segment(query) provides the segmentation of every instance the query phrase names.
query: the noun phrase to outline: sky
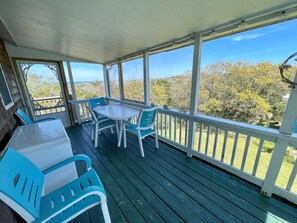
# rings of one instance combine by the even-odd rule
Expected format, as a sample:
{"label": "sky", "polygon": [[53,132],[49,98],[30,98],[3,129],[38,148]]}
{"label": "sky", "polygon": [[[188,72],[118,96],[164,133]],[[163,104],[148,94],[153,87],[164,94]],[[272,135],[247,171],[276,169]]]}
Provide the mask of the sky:
{"label": "sky", "polygon": [[[297,35],[297,20],[293,20],[249,31],[245,31],[240,33],[202,43],[202,68],[219,61],[228,61],[235,62],[244,60],[253,63],[267,61],[278,64],[281,63],[292,54],[297,51],[296,37]],[[193,45],[179,49],[151,55],[149,59],[150,78],[161,78],[183,74],[192,70],[193,51]],[[75,63],[71,63],[74,82],[95,81],[103,81],[103,75],[102,66],[97,64]],[[138,79],[142,79],[143,69],[143,63],[142,58],[123,63],[124,80]],[[116,73],[116,69],[113,69],[113,79],[117,79]],[[49,71],[41,71],[45,74]]]}

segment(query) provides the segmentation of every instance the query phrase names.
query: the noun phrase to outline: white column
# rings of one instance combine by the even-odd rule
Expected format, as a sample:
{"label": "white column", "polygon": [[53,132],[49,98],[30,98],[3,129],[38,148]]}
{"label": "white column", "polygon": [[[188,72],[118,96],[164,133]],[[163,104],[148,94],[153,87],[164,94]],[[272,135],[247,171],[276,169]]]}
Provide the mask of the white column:
{"label": "white column", "polygon": [[[201,59],[202,45],[202,39],[201,35],[197,35],[195,36],[194,49],[193,61],[192,74],[191,97],[190,104],[190,115],[195,115],[197,114],[197,110],[198,104],[200,76]],[[189,127],[188,146],[187,144],[188,149],[187,153],[188,157],[191,157],[192,155],[191,151],[194,147],[194,143],[195,135],[196,123],[192,120],[194,119],[190,119],[189,123]]]}
{"label": "white column", "polygon": [[282,139],[278,139],[277,143],[275,145],[271,159],[266,174],[263,185],[261,189],[262,194],[270,197],[272,195],[274,186],[278,176],[284,157],[286,153],[287,147],[290,141]]}
{"label": "white column", "polygon": [[[75,86],[74,84],[72,71],[70,62],[68,61],[65,63],[67,64],[67,68],[69,76],[70,86],[71,84],[71,90],[73,101],[77,101],[77,98],[75,90]],[[81,119],[80,115],[79,106],[77,103],[74,103],[74,108],[78,124],[81,124]]]}
{"label": "white column", "polygon": [[105,91],[105,95],[106,97],[110,97],[110,93],[109,80],[108,70],[106,64],[103,64],[103,71],[104,81]]}
{"label": "white column", "polygon": [[[274,148],[273,152],[269,165],[264,181],[261,191],[261,193],[267,196],[271,196],[276,181],[285,155],[288,147],[289,141],[288,141],[284,139],[279,139],[276,144]],[[293,88],[291,91],[290,95],[285,111],[280,128],[279,132],[285,134],[292,134],[293,127],[296,120],[297,114],[296,106],[297,102],[297,88]],[[294,82],[297,82],[297,73],[296,71]]]}
{"label": "white column", "polygon": [[146,105],[150,105],[150,95],[149,74],[149,55],[148,51],[145,51],[143,55],[143,64],[144,72],[143,70],[144,78],[144,101]]}
{"label": "white column", "polygon": [[118,68],[119,82],[120,98],[122,100],[124,100],[124,90],[123,79],[122,64],[121,62],[118,62]]}

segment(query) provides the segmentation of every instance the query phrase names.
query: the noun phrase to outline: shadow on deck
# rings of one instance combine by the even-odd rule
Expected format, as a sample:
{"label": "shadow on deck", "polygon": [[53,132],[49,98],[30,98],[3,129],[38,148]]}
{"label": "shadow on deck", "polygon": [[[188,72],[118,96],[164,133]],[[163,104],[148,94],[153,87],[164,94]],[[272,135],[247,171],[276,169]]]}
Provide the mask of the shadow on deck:
{"label": "shadow on deck", "polygon": [[[260,188],[251,184],[215,167],[195,158],[189,158],[182,152],[168,145],[161,142],[159,150],[154,147],[154,139],[149,137],[143,141],[144,145],[145,158],[141,158],[136,136],[127,133],[127,148],[116,148],[117,139],[116,134],[112,135],[108,129],[99,136],[99,146],[96,150],[91,139],[91,126],[89,123],[66,129],[71,141],[74,154],[83,153],[90,157],[94,167],[99,174],[105,186],[111,218],[113,222],[211,222],[297,222],[297,206],[280,200],[276,198],[268,198],[260,195]],[[104,222],[101,212],[97,206],[73,220],[73,222]],[[77,167],[79,173],[83,171],[83,166],[79,163]]]}

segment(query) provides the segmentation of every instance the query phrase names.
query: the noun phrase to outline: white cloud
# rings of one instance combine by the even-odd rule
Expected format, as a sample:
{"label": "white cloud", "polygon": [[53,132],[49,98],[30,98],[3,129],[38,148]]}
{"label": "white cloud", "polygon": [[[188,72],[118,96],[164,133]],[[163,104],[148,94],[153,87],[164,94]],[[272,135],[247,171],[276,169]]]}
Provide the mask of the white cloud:
{"label": "white cloud", "polygon": [[232,35],[231,40],[236,41],[240,41],[244,40],[255,39],[264,35],[264,34],[257,33],[255,34],[246,34],[233,36]]}

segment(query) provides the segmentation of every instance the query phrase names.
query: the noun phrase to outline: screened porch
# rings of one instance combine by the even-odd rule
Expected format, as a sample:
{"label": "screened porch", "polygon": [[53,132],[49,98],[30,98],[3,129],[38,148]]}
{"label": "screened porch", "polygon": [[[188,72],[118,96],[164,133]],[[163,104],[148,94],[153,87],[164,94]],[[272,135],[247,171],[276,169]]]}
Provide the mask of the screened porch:
{"label": "screened porch", "polygon": [[[0,111],[1,141],[2,151],[21,121],[14,115],[19,107],[34,121],[50,117],[62,120],[74,154],[84,154],[89,156],[105,187],[112,222],[297,222],[297,151],[297,114],[296,110],[297,98],[297,61],[292,37],[297,26],[297,4],[293,1],[268,0],[243,2],[233,1],[161,1],[152,2],[142,1],[76,2],[71,5],[65,1],[53,1],[44,3],[15,1],[5,2],[0,8],[1,70],[0,75],[1,85],[0,94],[3,106]],[[145,157],[140,157],[137,136],[127,133],[127,148],[116,145],[116,135],[105,130],[99,135],[97,149],[91,139],[92,118],[89,110],[91,98],[104,97],[108,105],[117,104],[136,109],[157,107],[156,130],[160,146],[157,150],[154,146],[154,137],[150,136],[143,140]],[[258,55],[278,55],[278,61],[256,58],[257,49],[254,44],[258,38],[275,34],[279,42],[272,42]],[[75,218],[73,222],[104,222],[101,213],[95,207]],[[244,45],[245,40],[251,41],[235,55],[219,54]],[[76,166],[79,175],[85,168],[79,162]],[[211,54],[214,59],[207,65],[205,57]],[[224,48],[223,40],[230,40],[229,48]],[[255,47],[255,51],[244,51]],[[137,124],[137,117],[131,120]]]}

